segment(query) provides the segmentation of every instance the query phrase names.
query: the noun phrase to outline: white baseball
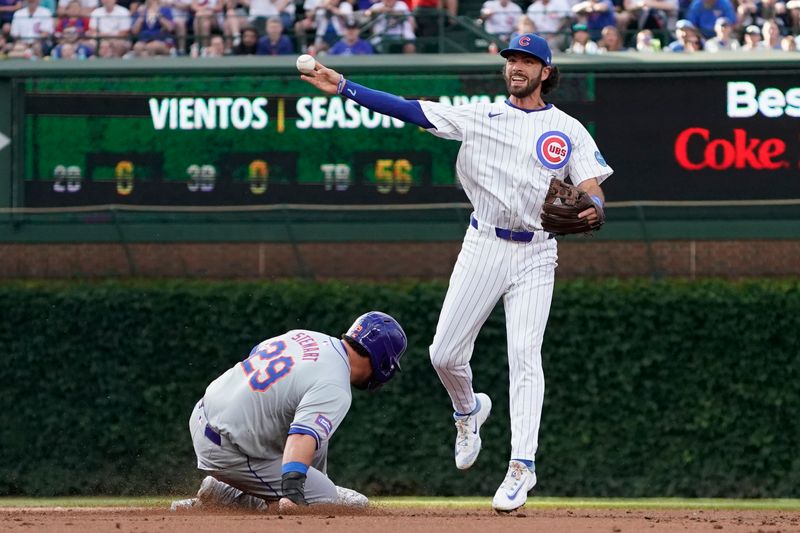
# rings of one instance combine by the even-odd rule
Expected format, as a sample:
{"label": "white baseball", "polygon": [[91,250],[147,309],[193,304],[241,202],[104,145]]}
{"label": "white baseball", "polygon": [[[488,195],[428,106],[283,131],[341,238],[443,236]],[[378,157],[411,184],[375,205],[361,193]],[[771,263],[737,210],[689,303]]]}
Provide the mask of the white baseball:
{"label": "white baseball", "polygon": [[299,72],[304,74],[308,74],[314,71],[316,64],[316,60],[312,56],[307,54],[303,54],[298,57],[296,61],[296,66]]}

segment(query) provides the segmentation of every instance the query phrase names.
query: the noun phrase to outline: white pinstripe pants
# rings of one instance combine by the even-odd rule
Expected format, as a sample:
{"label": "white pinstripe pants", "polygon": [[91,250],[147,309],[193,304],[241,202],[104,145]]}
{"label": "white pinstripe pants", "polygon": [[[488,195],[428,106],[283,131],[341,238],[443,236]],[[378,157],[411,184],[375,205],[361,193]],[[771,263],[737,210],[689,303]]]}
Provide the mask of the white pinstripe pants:
{"label": "white pinstripe pants", "polygon": [[[430,352],[431,361],[450,397],[455,411],[461,413],[471,412],[475,407],[470,364],[475,340],[481,327],[502,296],[505,308],[510,382],[511,458],[534,460],[537,447],[544,392],[544,378],[541,360],[541,347],[551,304],[557,258],[557,245],[555,239],[547,239],[547,234],[537,232],[530,243],[506,241],[495,236],[494,227],[478,222],[478,229],[469,227],[451,277]],[[496,358],[498,354],[485,354]]]}

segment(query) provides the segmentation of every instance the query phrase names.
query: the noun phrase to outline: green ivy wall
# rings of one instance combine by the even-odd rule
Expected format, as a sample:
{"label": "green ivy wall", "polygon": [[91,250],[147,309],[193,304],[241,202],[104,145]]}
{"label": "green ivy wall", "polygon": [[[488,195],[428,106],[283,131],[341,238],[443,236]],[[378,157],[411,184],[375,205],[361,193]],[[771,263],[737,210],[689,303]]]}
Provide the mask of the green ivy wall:
{"label": "green ivy wall", "polygon": [[[298,326],[338,335],[364,310],[381,309],[395,315],[407,331],[410,343],[402,374],[378,395],[355,393],[352,410],[332,442],[328,473],[338,483],[372,494],[491,495],[502,479],[509,453],[508,384],[504,321],[499,307],[481,330],[473,360],[476,390],[488,392],[496,406],[482,433],[485,447],[476,465],[466,472],[455,469],[452,454],[454,436],[449,401],[430,364],[427,352],[446,287],[442,284],[150,282],[87,283],[0,283],[0,451],[0,495],[157,494],[192,492],[202,475],[196,471],[186,420],[208,382],[248,354],[252,344]],[[543,350],[547,386],[537,462],[539,495],[800,497],[800,282],[605,282],[558,283]]]}

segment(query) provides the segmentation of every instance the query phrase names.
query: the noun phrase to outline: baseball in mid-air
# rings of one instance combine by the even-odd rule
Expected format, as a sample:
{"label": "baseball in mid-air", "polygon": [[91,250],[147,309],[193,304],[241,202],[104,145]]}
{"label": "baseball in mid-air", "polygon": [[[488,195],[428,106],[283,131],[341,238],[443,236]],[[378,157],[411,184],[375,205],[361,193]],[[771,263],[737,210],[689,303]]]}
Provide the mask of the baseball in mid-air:
{"label": "baseball in mid-air", "polygon": [[303,54],[298,57],[296,61],[296,66],[299,72],[304,74],[308,74],[314,71],[316,64],[316,60],[311,55],[307,54]]}

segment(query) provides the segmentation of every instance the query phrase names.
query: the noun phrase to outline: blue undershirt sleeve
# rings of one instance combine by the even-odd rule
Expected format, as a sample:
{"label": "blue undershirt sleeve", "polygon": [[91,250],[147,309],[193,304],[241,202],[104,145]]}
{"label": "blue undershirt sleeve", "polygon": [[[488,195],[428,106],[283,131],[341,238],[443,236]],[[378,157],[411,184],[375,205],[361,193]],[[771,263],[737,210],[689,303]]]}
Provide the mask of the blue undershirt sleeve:
{"label": "blue undershirt sleeve", "polygon": [[346,79],[341,86],[340,94],[371,110],[421,127],[425,129],[434,129],[436,128],[426,117],[418,100],[409,100],[384,92],[365,87]]}

